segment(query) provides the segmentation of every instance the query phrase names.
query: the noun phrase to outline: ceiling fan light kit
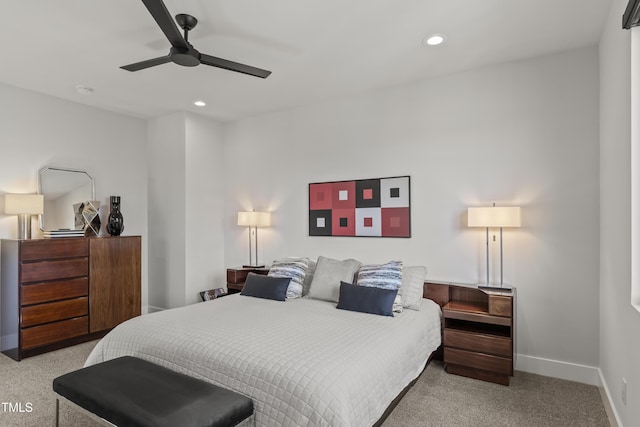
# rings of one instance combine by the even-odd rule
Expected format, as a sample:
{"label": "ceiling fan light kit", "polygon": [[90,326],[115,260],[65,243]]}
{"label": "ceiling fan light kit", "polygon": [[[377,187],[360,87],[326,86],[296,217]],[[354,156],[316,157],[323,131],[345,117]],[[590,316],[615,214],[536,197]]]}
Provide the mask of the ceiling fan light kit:
{"label": "ceiling fan light kit", "polygon": [[[183,66],[192,67],[202,64],[262,78],[268,77],[271,73],[270,71],[231,61],[205,54],[202,54],[191,45],[188,40],[188,33],[195,28],[198,22],[196,18],[187,14],[177,14],[174,21],[162,0],[142,0],[152,16],[169,41],[171,45],[168,55],[119,67],[125,70],[133,72],[170,62]],[[184,31],[184,36],[179,32],[176,22]]]}

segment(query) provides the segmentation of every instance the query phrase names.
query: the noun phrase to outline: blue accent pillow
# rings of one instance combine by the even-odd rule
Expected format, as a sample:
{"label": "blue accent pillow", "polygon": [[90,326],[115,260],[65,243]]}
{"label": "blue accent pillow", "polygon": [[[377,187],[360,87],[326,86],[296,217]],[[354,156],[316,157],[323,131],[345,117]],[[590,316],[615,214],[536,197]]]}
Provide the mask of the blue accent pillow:
{"label": "blue accent pillow", "polygon": [[393,304],[398,291],[397,289],[386,289],[374,287],[361,286],[350,284],[345,282],[341,282],[339,299],[337,308],[347,310],[373,314],[387,316],[393,316]]}
{"label": "blue accent pillow", "polygon": [[286,297],[287,289],[291,280],[290,278],[284,278],[261,275],[249,272],[242,290],[240,293],[242,295],[275,300],[280,301],[285,301]]}

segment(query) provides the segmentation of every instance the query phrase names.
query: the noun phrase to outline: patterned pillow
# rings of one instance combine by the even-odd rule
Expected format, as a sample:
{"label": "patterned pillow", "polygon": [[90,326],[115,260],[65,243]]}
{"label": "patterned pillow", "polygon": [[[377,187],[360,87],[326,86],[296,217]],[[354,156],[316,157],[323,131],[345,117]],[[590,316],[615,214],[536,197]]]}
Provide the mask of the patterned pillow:
{"label": "patterned pillow", "polygon": [[268,275],[272,277],[290,278],[291,280],[287,291],[286,298],[289,299],[300,298],[302,295],[303,285],[308,265],[308,259],[304,258],[288,258],[276,261],[275,261],[270,268]]}
{"label": "patterned pillow", "polygon": [[[356,284],[360,286],[373,287],[398,291],[402,284],[402,261],[392,261],[384,264],[380,264],[362,265],[358,273]],[[401,313],[403,308],[402,299],[401,295],[397,294],[394,301],[393,308],[393,313]]]}

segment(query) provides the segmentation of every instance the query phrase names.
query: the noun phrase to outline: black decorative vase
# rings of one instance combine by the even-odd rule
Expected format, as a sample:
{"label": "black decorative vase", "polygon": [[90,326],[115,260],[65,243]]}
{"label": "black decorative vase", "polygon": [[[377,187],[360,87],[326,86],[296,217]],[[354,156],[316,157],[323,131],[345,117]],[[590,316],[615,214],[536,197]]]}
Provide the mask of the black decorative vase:
{"label": "black decorative vase", "polygon": [[110,196],[110,213],[108,217],[107,230],[108,233],[113,236],[119,236],[123,232],[124,228],[124,222],[122,214],[120,211],[120,196]]}

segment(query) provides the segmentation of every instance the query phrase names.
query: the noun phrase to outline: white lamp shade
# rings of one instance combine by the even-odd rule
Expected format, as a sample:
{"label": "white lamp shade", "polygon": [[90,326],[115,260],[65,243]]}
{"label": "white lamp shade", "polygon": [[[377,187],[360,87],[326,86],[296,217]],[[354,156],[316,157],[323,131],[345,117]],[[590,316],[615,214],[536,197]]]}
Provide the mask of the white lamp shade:
{"label": "white lamp shade", "polygon": [[520,207],[470,207],[468,210],[468,227],[512,227],[516,228],[521,226],[521,211]]}
{"label": "white lamp shade", "polygon": [[245,211],[243,212],[238,212],[238,216],[237,225],[240,226],[269,227],[271,223],[271,214],[268,212]]}
{"label": "white lamp shade", "polygon": [[5,214],[31,214],[33,215],[42,214],[44,205],[43,195],[17,194],[5,194]]}

